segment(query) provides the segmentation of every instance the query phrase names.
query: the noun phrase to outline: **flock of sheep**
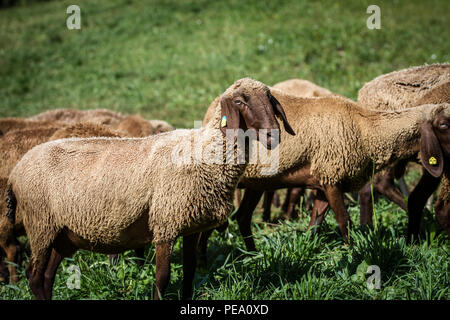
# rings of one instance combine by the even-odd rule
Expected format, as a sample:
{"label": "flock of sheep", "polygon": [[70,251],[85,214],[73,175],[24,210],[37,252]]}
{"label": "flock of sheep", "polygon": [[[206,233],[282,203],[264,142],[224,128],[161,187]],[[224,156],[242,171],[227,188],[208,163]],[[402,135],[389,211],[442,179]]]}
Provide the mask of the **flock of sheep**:
{"label": "flock of sheep", "polygon": [[[233,207],[233,198],[238,187],[246,189],[235,216],[247,249],[256,250],[251,231],[251,216],[264,191],[267,196],[264,219],[270,219],[270,202],[276,189],[289,188],[287,210],[291,211],[303,188],[315,190],[310,225],[317,231],[328,208],[333,208],[342,236],[347,239],[350,220],[344,201],[344,192],[360,190],[361,224],[372,224],[371,193],[368,181],[375,172],[374,189],[409,211],[408,238],[417,239],[423,207],[431,194],[442,184],[435,210],[439,222],[450,236],[450,218],[448,202],[450,195],[448,158],[450,154],[450,64],[437,64],[410,68],[381,76],[367,83],[360,91],[356,102],[304,80],[293,79],[270,86],[248,78],[238,80],[212,102],[205,115],[202,129],[174,129],[164,121],[142,119],[138,116],[126,116],[104,109],[83,111],[67,109],[51,110],[30,118],[0,118],[0,147],[2,151],[0,170],[0,237],[1,257],[0,274],[14,283],[18,280],[15,266],[21,254],[17,236],[28,235],[31,252],[30,261],[26,271],[31,290],[36,299],[51,299],[56,271],[62,259],[81,249],[113,255],[131,249],[137,250],[152,242],[156,247],[156,282],[155,299],[162,297],[170,279],[170,259],[174,243],[179,236],[183,236],[183,299],[191,298],[198,246],[205,255],[208,237],[214,228],[225,228]],[[279,159],[278,170],[274,175],[261,175],[262,163],[249,161],[251,149],[246,148],[243,162],[225,161],[239,157],[238,139],[230,139],[228,133],[240,129],[258,132],[248,143],[278,154]],[[409,161],[419,162],[424,168],[420,181],[411,194],[407,206],[394,181],[402,176]],[[199,153],[215,150],[214,156],[223,161],[190,161],[182,164],[173,162],[174,150],[181,145],[190,145],[194,139],[200,142]],[[11,263],[6,264],[3,258],[4,252]],[[279,137],[272,132],[279,129]]]}

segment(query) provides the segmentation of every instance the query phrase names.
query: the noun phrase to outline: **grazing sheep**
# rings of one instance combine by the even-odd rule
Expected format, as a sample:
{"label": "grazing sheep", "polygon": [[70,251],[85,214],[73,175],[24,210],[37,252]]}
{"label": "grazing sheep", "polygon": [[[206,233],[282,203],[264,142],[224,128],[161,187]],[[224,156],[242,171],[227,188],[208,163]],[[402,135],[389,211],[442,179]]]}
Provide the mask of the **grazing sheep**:
{"label": "grazing sheep", "polygon": [[[294,96],[305,97],[329,96],[334,95],[332,92],[307,80],[301,79],[291,79],[276,84],[272,87]],[[294,216],[295,206],[303,192],[303,188],[289,188],[287,193],[283,212],[285,212],[285,216],[290,218]],[[264,194],[263,210],[263,221],[269,221],[270,219],[271,204],[274,196],[275,196],[275,190],[270,190],[270,186]],[[212,229],[202,233],[199,245],[203,264],[206,264],[206,258],[207,242],[213,230]],[[217,105],[221,97],[217,97],[209,106],[205,114],[202,122],[202,126],[206,126],[213,117]],[[240,189],[236,189],[235,194],[235,201],[238,208],[241,204],[241,196]],[[252,202],[258,202],[261,196],[252,198]],[[217,230],[225,230],[226,226],[222,226]],[[249,197],[244,196],[244,200],[248,201]],[[248,205],[244,202],[243,207]]]}
{"label": "grazing sheep", "polygon": [[78,122],[88,122],[110,126],[116,130],[126,132],[132,137],[143,137],[173,130],[172,126],[166,122],[161,120],[146,120],[137,115],[125,116],[119,113],[106,109],[79,110],[75,109],[53,109],[29,118],[30,120],[49,121],[59,121],[68,124],[72,124]]}
{"label": "grazing sheep", "polygon": [[161,120],[145,120],[139,116],[133,115],[132,116],[128,116],[122,120],[117,124],[113,126],[114,129],[122,131],[129,133],[133,137],[144,137],[155,134],[171,131],[173,130],[173,127],[166,122]]}
{"label": "grazing sheep", "polygon": [[[398,110],[413,107],[424,104],[450,103],[450,64],[434,64],[405,69],[380,76],[365,84],[360,90],[358,96],[358,103],[367,108],[382,110]],[[391,193],[390,198],[408,212],[409,217],[408,232],[408,239],[417,239],[420,227],[422,212],[428,198],[438,187],[440,178],[434,177],[424,170],[423,176],[409,197],[407,208],[400,191],[394,186],[394,175],[398,177],[403,175],[407,161],[390,168],[384,172],[377,174],[374,179],[384,181],[383,190],[378,190],[385,194]],[[370,186],[366,185],[360,192],[361,204],[361,223],[371,223],[372,217]],[[446,195],[445,191],[440,197],[439,206],[440,210],[436,210],[438,220],[444,227],[450,237],[449,216],[442,213],[450,210],[443,208],[443,204],[448,202],[442,198]],[[440,134],[438,127],[435,134]],[[400,172],[394,174],[395,170]],[[442,151],[446,154],[446,150]]]}
{"label": "grazing sheep", "polygon": [[[125,137],[125,134],[111,130],[109,127],[88,123],[78,123],[73,125],[61,128],[57,127],[46,127],[11,131],[0,137],[0,148],[1,152],[0,163],[0,191],[3,193],[6,188],[7,178],[11,171],[24,154],[35,146],[48,141],[71,137],[92,137],[96,136],[111,137]],[[11,223],[4,213],[5,197],[2,193],[0,200],[0,247],[6,254],[8,260],[12,262],[17,262],[20,248],[17,237],[25,234],[21,217],[16,217],[15,222]],[[16,270],[13,264],[9,266],[10,279],[13,284],[18,280]],[[0,261],[3,265],[3,260]]]}
{"label": "grazing sheep", "polygon": [[160,120],[148,120],[153,127],[154,131],[154,134],[157,134],[174,130],[173,126],[172,126],[168,123],[166,121]]}
{"label": "grazing sheep", "polygon": [[[315,98],[299,98],[272,88],[272,93],[283,106],[298,136],[286,137],[280,147],[279,158],[279,175],[272,177],[260,177],[253,165],[249,165],[239,185],[248,188],[239,209],[235,215],[248,250],[255,250],[254,240],[251,236],[251,215],[263,192],[270,186],[274,189],[286,187],[306,187],[315,188],[324,193],[318,200],[323,202],[319,207],[325,211],[329,203],[336,216],[341,234],[346,237],[349,217],[344,205],[342,193],[346,191],[359,190],[369,179],[373,171],[377,172],[392,164],[415,155],[420,150],[420,140],[427,141],[422,148],[430,145],[436,141],[431,122],[441,116],[445,118],[449,115],[448,105],[426,105],[399,111],[373,111],[362,107],[349,99],[338,96]],[[438,175],[440,169],[428,165],[427,169]],[[429,154],[431,150],[423,150],[423,154]],[[427,127],[420,127],[424,123],[428,123]],[[446,140],[440,140],[443,144]]]}
{"label": "grazing sheep", "polygon": [[[275,84],[273,87],[288,94],[300,97],[315,97],[336,95],[327,89],[319,86],[307,80],[301,79],[291,79]],[[303,192],[303,189],[299,188],[289,188],[286,198],[283,212],[285,212],[285,216],[289,218],[294,216],[295,206]],[[264,208],[263,215],[263,221],[270,221],[270,212],[272,200],[275,194],[274,190],[265,192],[263,207]],[[204,126],[209,122],[212,117],[219,98],[216,98],[209,106],[205,114],[202,124]],[[240,194],[238,188],[236,191],[236,198],[240,199]],[[207,240],[206,235],[202,235],[201,243]],[[206,244],[202,244],[202,248],[206,248]]]}
{"label": "grazing sheep", "polygon": [[4,135],[10,131],[14,130],[27,129],[37,128],[50,127],[63,126],[64,123],[52,121],[37,121],[20,118],[0,118],[0,136]]}
{"label": "grazing sheep", "polygon": [[114,130],[109,127],[104,125],[87,122],[81,122],[70,125],[58,129],[50,138],[49,141],[51,141],[66,138],[71,138],[102,137],[134,137],[131,133],[125,130]]}
{"label": "grazing sheep", "polygon": [[334,93],[325,88],[319,86],[307,80],[301,79],[291,79],[275,84],[273,87],[285,92],[289,94],[295,95],[301,97],[322,97],[327,96],[334,95]]}
{"label": "grazing sheep", "polygon": [[[247,165],[249,154],[245,157],[244,163],[224,162],[230,156],[236,156],[236,139],[226,139],[227,131],[254,129],[259,133],[248,142],[253,145],[256,139],[267,138],[266,143],[257,143],[269,149],[278,146],[278,140],[272,137],[270,130],[263,136],[259,129],[280,129],[276,117],[280,117],[287,132],[293,134],[280,103],[270,94],[269,88],[260,82],[246,78],[237,81],[223,93],[211,123],[203,129],[177,130],[143,138],[110,138],[66,139],[45,143],[30,150],[18,163],[10,174],[7,200],[8,206],[7,216],[22,216],[32,252],[28,269],[31,290],[37,299],[51,299],[51,286],[57,267],[63,256],[69,256],[79,249],[108,253],[117,253],[142,246],[151,242],[156,243],[156,281],[155,300],[164,293],[170,278],[170,258],[173,244],[178,236],[183,235],[183,264],[184,274],[183,297],[188,298],[192,295],[192,283],[196,261],[196,249],[199,232],[212,228],[225,222],[231,212],[233,192]],[[203,160],[188,155],[183,157],[195,139],[199,145],[194,150],[203,154]],[[216,150],[215,157],[204,154],[208,150]],[[46,270],[52,248],[51,261],[52,270]],[[210,162],[213,158],[219,162]]]}
{"label": "grazing sheep", "polygon": [[59,128],[57,127],[45,127],[39,128],[10,131],[0,137],[0,148],[1,152],[0,159],[0,177],[7,177],[14,166],[28,150],[37,145],[48,140]]}
{"label": "grazing sheep", "polygon": [[[336,95],[332,92],[309,81],[304,79],[291,79],[275,84],[273,87],[288,94],[300,97],[322,97]],[[288,188],[285,201],[283,205],[282,210],[286,219],[290,219],[296,217],[295,207],[304,193],[304,188]],[[270,221],[270,209],[273,198],[275,194],[274,191],[269,191],[264,193],[264,198],[263,221]]]}
{"label": "grazing sheep", "polygon": [[53,127],[37,127],[32,129],[16,130],[9,132],[0,138],[0,149],[2,152],[0,158],[0,177],[7,177],[13,168],[25,153],[37,145],[52,140],[56,140],[61,138],[74,137],[91,137],[95,136],[114,137],[126,137],[127,135],[121,132],[115,131],[107,127],[90,123],[77,123],[73,125],[64,127],[55,126]]}
{"label": "grazing sheep", "polygon": [[77,109],[52,109],[28,118],[29,120],[48,121],[59,121],[72,124],[78,122],[89,122],[108,125],[113,125],[118,123],[126,117],[119,113],[106,109],[79,110]]}
{"label": "grazing sheep", "polygon": [[[358,96],[358,102],[367,109],[382,110],[397,110],[419,105],[426,104],[429,99],[437,94],[439,98],[433,98],[434,103],[443,103],[447,102],[450,94],[448,90],[442,90],[442,85],[448,89],[450,77],[450,63],[438,64],[419,66],[392,72],[378,77],[365,84],[359,91]],[[435,93],[430,93],[430,90],[436,90]]]}

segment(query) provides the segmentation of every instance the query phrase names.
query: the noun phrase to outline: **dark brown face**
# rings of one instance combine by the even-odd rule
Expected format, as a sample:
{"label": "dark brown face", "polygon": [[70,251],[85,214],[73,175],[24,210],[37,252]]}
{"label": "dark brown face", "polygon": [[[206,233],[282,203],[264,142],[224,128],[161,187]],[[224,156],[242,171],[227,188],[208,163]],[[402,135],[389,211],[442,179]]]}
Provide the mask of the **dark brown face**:
{"label": "dark brown face", "polygon": [[450,159],[450,117],[446,116],[443,111],[437,115],[433,121],[423,124],[421,128],[421,160],[424,167],[433,177],[440,177],[443,171],[445,162],[450,163],[447,159]]}
{"label": "dark brown face", "polygon": [[433,122],[433,129],[436,136],[439,142],[445,157],[450,157],[450,119],[442,114],[439,114]]}
{"label": "dark brown face", "polygon": [[[226,116],[226,120],[222,124],[227,123],[222,128],[224,135],[226,129],[241,129],[245,130],[252,129],[256,131],[257,139],[265,143],[265,148],[270,149],[274,148],[280,143],[279,136],[273,138],[271,129],[280,130],[280,127],[276,118],[280,117],[287,132],[293,135],[296,135],[288,122],[283,109],[280,104],[270,93],[269,89],[263,90],[246,91],[253,93],[249,94],[244,92],[245,87],[240,87],[234,91],[232,97],[225,96],[221,97],[222,117]],[[261,129],[266,129],[266,139],[261,139]]]}

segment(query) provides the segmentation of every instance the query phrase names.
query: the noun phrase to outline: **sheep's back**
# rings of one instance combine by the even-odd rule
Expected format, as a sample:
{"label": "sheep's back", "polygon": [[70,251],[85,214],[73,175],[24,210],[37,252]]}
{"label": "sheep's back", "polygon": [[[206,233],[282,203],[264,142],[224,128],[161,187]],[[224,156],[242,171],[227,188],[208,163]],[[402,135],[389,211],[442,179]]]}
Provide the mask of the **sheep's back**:
{"label": "sheep's back", "polygon": [[[101,240],[105,242],[120,238],[120,232],[125,229],[140,217],[148,206],[150,194],[148,189],[152,185],[151,176],[146,176],[143,168],[132,151],[139,152],[137,143],[135,148],[122,148],[118,146],[121,142],[115,141],[114,145],[119,148],[111,148],[111,142],[106,139],[69,139],[46,143],[35,147],[22,158],[10,174],[10,181],[17,198],[21,200],[37,223],[46,217],[55,223],[56,227],[66,227],[87,239]],[[122,147],[128,144],[125,140]]]}
{"label": "sheep's back", "polygon": [[449,96],[448,90],[450,81],[450,64],[436,64],[434,65],[414,67],[389,73],[378,77],[365,84],[359,91],[358,96],[358,102],[364,107],[370,109],[393,110],[398,110],[423,104],[449,102],[442,95]]}
{"label": "sheep's back", "polygon": [[[288,95],[279,94],[277,91],[273,91],[274,96],[279,100],[285,111],[287,118],[296,134],[295,136],[287,134],[283,128],[281,132],[281,143],[279,147],[279,172],[274,177],[299,169],[307,164],[311,164],[311,173],[322,182],[335,182],[344,179],[349,175],[354,175],[355,167],[361,167],[361,162],[365,160],[359,157],[364,148],[363,143],[357,139],[361,134],[358,123],[353,119],[354,108],[358,108],[354,102],[338,97],[327,97],[311,99],[293,98]],[[248,178],[254,178],[260,176],[260,165],[249,165],[244,176]]]}
{"label": "sheep's back", "polygon": [[[189,229],[204,225],[211,225],[215,221],[223,222],[229,213],[231,203],[232,191],[237,183],[237,178],[231,182],[226,179],[232,170],[221,175],[217,165],[206,166],[182,165],[172,162],[172,152],[177,145],[186,145],[186,139],[196,136],[193,130],[179,130],[142,139],[93,138],[89,139],[63,139],[39,145],[26,154],[13,170],[9,179],[17,198],[26,208],[27,216],[36,223],[40,221],[52,221],[58,229],[66,227],[85,239],[111,244],[120,240],[122,232],[144,215],[149,214],[149,227],[155,235],[155,242],[170,236],[170,240]],[[225,195],[216,194],[224,191]]]}

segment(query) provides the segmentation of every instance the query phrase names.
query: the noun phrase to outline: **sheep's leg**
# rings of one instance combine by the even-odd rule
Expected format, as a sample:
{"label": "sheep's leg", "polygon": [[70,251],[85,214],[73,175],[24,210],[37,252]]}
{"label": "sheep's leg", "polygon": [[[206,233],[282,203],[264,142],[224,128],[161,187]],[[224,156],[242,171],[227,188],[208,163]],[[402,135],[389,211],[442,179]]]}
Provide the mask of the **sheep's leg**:
{"label": "sheep's leg", "polygon": [[240,206],[234,217],[238,222],[239,227],[241,235],[243,236],[247,251],[256,251],[256,247],[252,236],[251,227],[251,221],[253,212],[257,205],[263,193],[263,191],[246,188],[245,192]]}
{"label": "sheep's leg", "polygon": [[183,237],[183,289],[182,300],[188,300],[192,299],[192,293],[193,281],[195,273],[197,261],[197,251],[198,243],[200,236],[200,233],[189,235]]}
{"label": "sheep's leg", "polygon": [[201,234],[199,242],[200,257],[200,261],[203,266],[207,266],[207,250],[208,240],[214,229],[210,229],[203,232]]}
{"label": "sheep's leg", "polygon": [[369,181],[359,192],[360,210],[360,225],[368,225],[372,226],[373,224],[372,215],[373,217],[372,197],[370,183]]}
{"label": "sheep's leg", "polygon": [[290,194],[291,194],[293,188],[288,188],[287,190],[285,199],[282,206],[282,209],[281,209],[284,214],[286,214],[288,210],[290,198]]}
{"label": "sheep's leg", "polygon": [[169,283],[170,279],[170,260],[172,251],[173,243],[171,242],[163,242],[156,245],[156,286],[154,296],[154,300],[158,300],[163,297],[165,291]]}
{"label": "sheep's leg", "polygon": [[35,254],[32,253],[32,257],[30,259],[30,273],[29,282],[30,288],[36,300],[46,300],[46,294],[44,288],[44,275],[50,256],[50,251],[48,247],[44,249],[39,251],[39,253]]}
{"label": "sheep's leg", "polygon": [[293,188],[290,193],[288,209],[285,215],[286,219],[288,220],[296,218],[298,215],[298,210],[296,210],[296,206],[299,202],[300,198],[304,193],[304,189],[302,188]]}
{"label": "sheep's leg", "polygon": [[10,282],[14,284],[18,282],[18,277],[15,265],[18,261],[18,257],[20,254],[20,247],[19,243],[15,240],[8,243],[5,249],[8,261],[9,261],[15,264],[9,264],[8,268],[10,277]]}
{"label": "sheep's leg", "polygon": [[312,192],[315,196],[314,197],[314,202],[310,221],[307,229],[314,228],[312,232],[315,234],[319,232],[320,231],[320,227],[322,223],[327,211],[329,207],[329,204],[325,195],[323,191],[319,190],[315,190]]}
{"label": "sheep's leg", "polygon": [[316,192],[313,191],[315,190],[311,190],[311,191],[307,197],[305,205],[305,210],[307,211],[311,210],[312,206],[314,205],[314,201],[316,196]]}
{"label": "sheep's leg", "polygon": [[32,271],[31,273],[32,269],[32,265],[33,264],[29,263],[28,264],[25,271],[26,278],[27,278],[29,282],[31,277]]}
{"label": "sheep's leg", "polygon": [[400,206],[403,210],[407,211],[407,207],[405,202],[403,196],[402,192],[396,187],[394,180],[394,168],[390,168],[387,173],[383,175],[378,177],[377,182],[375,187],[377,191],[385,196],[390,200]]}
{"label": "sheep's leg", "polygon": [[406,167],[409,161],[414,161],[413,157],[409,159],[405,159],[400,161],[394,166],[392,171],[393,173],[394,178],[398,180],[399,186],[399,188],[403,196],[409,197],[410,192],[409,191],[408,187],[403,177],[406,171]]}
{"label": "sheep's leg", "polygon": [[5,254],[4,254],[3,250],[0,249],[0,282],[2,281],[6,281],[8,277],[9,274],[8,269],[4,260],[4,258]]}
{"label": "sheep's leg", "polygon": [[347,227],[349,226],[350,222],[350,218],[345,206],[343,195],[343,193],[340,187],[336,185],[325,185],[325,194],[328,200],[330,206],[334,213],[335,213],[336,219],[338,223],[339,229],[343,237],[347,240],[348,238],[348,231]]}
{"label": "sheep's leg", "polygon": [[264,193],[263,204],[263,221],[265,222],[269,222],[270,220],[271,209],[271,205],[273,200],[274,195],[274,191],[267,191]]}
{"label": "sheep's leg", "polygon": [[419,233],[421,220],[423,212],[423,209],[425,205],[427,200],[437,188],[440,182],[440,178],[435,178],[429,174],[426,170],[423,170],[422,176],[419,182],[411,193],[408,200],[408,227],[407,238],[408,242],[412,240],[417,242]]}
{"label": "sheep's leg", "polygon": [[64,257],[57,252],[57,251],[53,249],[44,275],[44,285],[45,299],[50,300],[52,296],[52,291],[56,274],[58,268],[63,258]]}
{"label": "sheep's leg", "polygon": [[[9,277],[11,283],[17,283],[18,279],[16,271],[16,266],[13,264],[18,264],[20,255],[21,247],[14,234],[13,225],[10,220],[5,217],[1,217],[0,220],[0,251],[5,253],[7,260],[12,263],[7,265],[7,269],[9,269]],[[0,261],[3,267],[6,268],[6,264],[3,260],[3,254],[0,254]],[[5,273],[5,278],[8,278],[8,270]]]}
{"label": "sheep's leg", "polygon": [[281,207],[280,206],[280,198],[278,192],[276,192],[275,190],[273,199],[272,204],[277,208]]}
{"label": "sheep's leg", "polygon": [[404,200],[403,195],[399,189],[395,186],[391,186],[387,188],[382,190],[379,190],[380,193],[384,195],[390,200],[396,204],[400,207],[405,211],[407,211],[407,206]]}
{"label": "sheep's leg", "polygon": [[[215,229],[210,229],[201,233],[200,239],[199,242],[200,258],[202,265],[207,266],[207,250],[208,240],[214,230]],[[219,233],[223,233],[227,229],[229,224],[227,219],[227,221],[226,222],[219,226],[215,228]]]}
{"label": "sheep's leg", "polygon": [[[8,264],[9,276],[11,283],[17,283],[18,279],[16,268],[14,264],[18,264],[18,258],[20,255],[21,248],[19,243],[15,237],[13,233],[13,226],[6,219],[2,219],[2,223],[0,229],[2,231],[0,235],[0,245],[1,249],[5,252],[7,260],[12,263]],[[3,261],[3,255],[1,258],[1,262],[3,266],[5,265]]]}

